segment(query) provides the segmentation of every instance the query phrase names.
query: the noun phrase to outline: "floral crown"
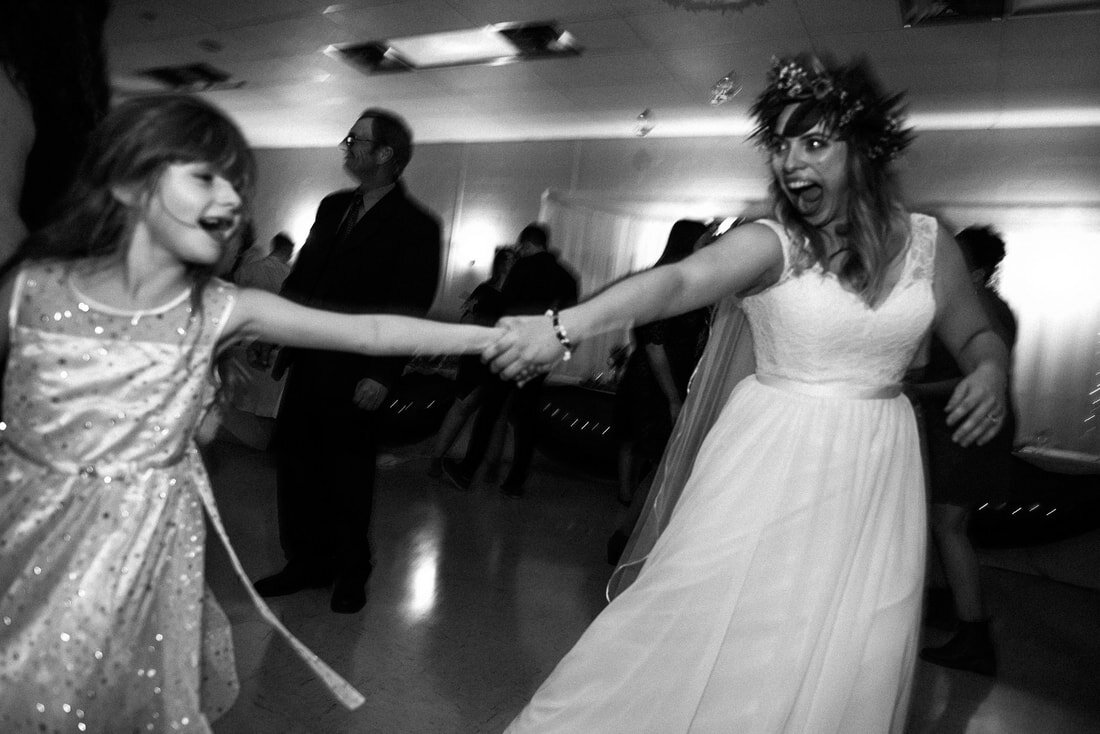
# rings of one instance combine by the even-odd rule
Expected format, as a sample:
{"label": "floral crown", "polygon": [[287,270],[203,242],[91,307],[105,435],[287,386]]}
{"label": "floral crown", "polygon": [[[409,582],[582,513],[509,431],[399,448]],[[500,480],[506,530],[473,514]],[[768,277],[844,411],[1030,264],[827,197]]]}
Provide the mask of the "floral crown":
{"label": "floral crown", "polygon": [[851,64],[830,69],[815,56],[802,55],[797,57],[773,58],[767,86],[752,106],[751,113],[757,120],[757,125],[750,137],[763,147],[773,150],[782,137],[777,129],[779,117],[789,104],[808,103],[818,109],[821,118],[841,138],[858,147],[871,161],[891,161],[909,145],[913,137],[911,128],[903,128],[904,118],[903,94],[885,95],[872,75],[866,62],[861,59]]}

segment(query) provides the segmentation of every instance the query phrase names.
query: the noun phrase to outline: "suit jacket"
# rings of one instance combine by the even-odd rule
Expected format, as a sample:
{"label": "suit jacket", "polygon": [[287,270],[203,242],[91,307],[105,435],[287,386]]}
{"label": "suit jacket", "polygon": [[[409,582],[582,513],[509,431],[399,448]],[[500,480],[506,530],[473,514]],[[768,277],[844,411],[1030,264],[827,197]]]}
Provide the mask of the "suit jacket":
{"label": "suit jacket", "polygon": [[[424,317],[434,300],[440,269],[441,243],[439,219],[407,196],[401,181],[362,216],[343,242],[337,242],[338,231],[357,189],[341,191],[325,197],[319,205],[314,225],[281,292],[284,296],[305,305],[345,313],[385,313]],[[389,386],[399,378],[408,357],[375,357],[320,350],[284,349],[282,358],[293,370],[291,384],[299,399],[308,398],[318,412],[342,412],[349,407],[357,383],[367,376]]]}
{"label": "suit jacket", "polygon": [[575,304],[578,297],[578,288],[576,279],[550,252],[545,251],[519,258],[512,267],[502,287],[503,312],[507,315],[526,315],[542,313],[550,308],[560,309]]}

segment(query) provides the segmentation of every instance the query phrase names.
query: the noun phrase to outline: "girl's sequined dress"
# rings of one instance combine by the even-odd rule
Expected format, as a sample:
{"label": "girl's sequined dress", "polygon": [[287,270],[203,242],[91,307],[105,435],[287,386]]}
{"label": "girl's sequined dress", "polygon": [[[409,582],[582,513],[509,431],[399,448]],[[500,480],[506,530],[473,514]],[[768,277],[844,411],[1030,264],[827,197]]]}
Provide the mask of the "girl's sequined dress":
{"label": "girl's sequined dress", "polygon": [[[9,315],[10,343],[0,436],[0,732],[210,731],[209,721],[233,704],[237,687],[228,622],[204,584],[205,510],[226,543],[204,467],[193,444],[193,434],[210,401],[211,358],[236,297],[233,286],[214,280],[196,304],[189,290],[158,309],[127,313],[95,302],[77,292],[65,263],[30,264],[18,275]],[[275,625],[349,706],[362,701],[356,692],[286,632],[255,596],[260,613]],[[244,573],[230,548],[230,557],[242,578]]]}

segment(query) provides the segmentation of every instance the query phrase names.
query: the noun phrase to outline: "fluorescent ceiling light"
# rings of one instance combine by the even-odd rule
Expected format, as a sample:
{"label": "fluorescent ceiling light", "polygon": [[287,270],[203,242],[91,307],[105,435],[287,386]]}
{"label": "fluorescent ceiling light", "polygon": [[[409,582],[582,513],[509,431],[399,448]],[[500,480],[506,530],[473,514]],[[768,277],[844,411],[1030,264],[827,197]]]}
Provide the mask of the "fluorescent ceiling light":
{"label": "fluorescent ceiling light", "polygon": [[444,66],[462,64],[477,64],[516,56],[521,50],[505,36],[490,27],[480,29],[435,33],[387,40],[389,48],[415,67]]}
{"label": "fluorescent ceiling light", "polygon": [[1100,127],[1100,107],[1008,109],[977,112],[946,112],[912,113],[907,121],[914,126],[918,134],[923,130],[1025,129]]}
{"label": "fluorescent ceiling light", "polygon": [[581,50],[572,36],[567,32],[560,31],[553,22],[536,23],[506,23],[480,28],[358,43],[329,46],[324,53],[342,59],[368,73],[382,73],[478,64],[497,64],[539,58],[578,55]]}

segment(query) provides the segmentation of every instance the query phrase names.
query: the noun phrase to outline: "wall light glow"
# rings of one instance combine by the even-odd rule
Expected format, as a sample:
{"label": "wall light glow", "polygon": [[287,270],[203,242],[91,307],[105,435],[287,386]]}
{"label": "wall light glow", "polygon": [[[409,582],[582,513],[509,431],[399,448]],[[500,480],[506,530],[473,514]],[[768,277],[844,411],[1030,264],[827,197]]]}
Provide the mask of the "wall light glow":
{"label": "wall light glow", "polygon": [[459,272],[472,269],[483,271],[487,274],[496,248],[507,241],[498,221],[491,216],[475,215],[463,216],[463,220],[451,238],[450,260],[454,269]]}
{"label": "wall light glow", "polygon": [[1095,314],[1100,307],[1100,290],[1097,286],[1097,278],[1100,271],[1100,233],[1071,225],[1050,225],[1039,228],[1026,227],[1006,229],[1005,238],[1009,248],[1001,277],[1000,288],[1004,295],[1019,311],[1031,314],[1058,317],[1049,324],[1056,328],[1059,323],[1068,326]]}
{"label": "wall light glow", "polygon": [[308,197],[302,199],[290,208],[280,231],[285,231],[296,244],[295,256],[300,249],[308,236],[308,235],[315,218],[317,202],[320,197]]}
{"label": "wall light glow", "polygon": [[1068,207],[1058,210],[1028,209],[1010,212],[1014,221],[1002,222],[1008,251],[999,274],[999,289],[1017,316],[1019,329],[1013,353],[1013,384],[1017,416],[1017,443],[1038,446],[1044,454],[1052,451],[1073,452],[1100,461],[1100,432],[1094,429],[1100,390],[1100,296],[1097,280],[1100,270],[1100,211]]}

